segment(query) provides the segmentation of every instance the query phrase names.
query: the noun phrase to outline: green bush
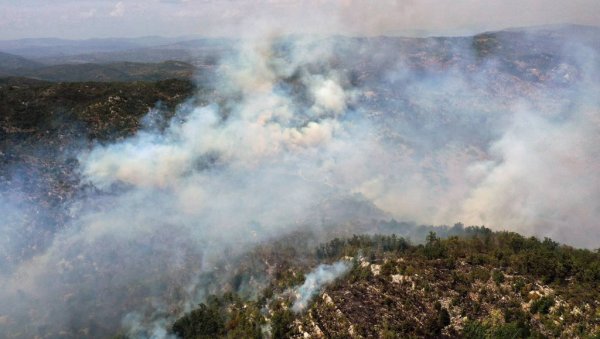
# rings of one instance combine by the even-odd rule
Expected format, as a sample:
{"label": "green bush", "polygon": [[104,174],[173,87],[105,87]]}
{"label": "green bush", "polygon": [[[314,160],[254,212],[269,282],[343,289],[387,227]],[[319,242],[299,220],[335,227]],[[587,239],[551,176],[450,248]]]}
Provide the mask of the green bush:
{"label": "green bush", "polygon": [[494,270],[492,274],[492,278],[494,282],[498,285],[502,284],[505,280],[504,274],[499,270]]}
{"label": "green bush", "polygon": [[539,313],[542,314],[547,314],[549,313],[549,309],[554,305],[554,300],[552,297],[544,296],[534,301],[531,306],[530,311],[533,314]]}

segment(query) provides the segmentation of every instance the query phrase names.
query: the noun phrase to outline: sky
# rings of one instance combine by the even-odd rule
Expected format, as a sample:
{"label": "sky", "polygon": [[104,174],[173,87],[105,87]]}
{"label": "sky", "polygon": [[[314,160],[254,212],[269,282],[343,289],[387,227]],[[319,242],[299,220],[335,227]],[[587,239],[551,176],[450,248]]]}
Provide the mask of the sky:
{"label": "sky", "polygon": [[359,0],[87,0],[0,0],[0,39],[52,37],[78,39],[112,37],[133,37],[153,35],[170,36],[200,35],[237,37],[264,33],[265,30],[289,33],[365,35],[459,35],[504,28],[568,23],[600,26],[600,1],[596,0]]}

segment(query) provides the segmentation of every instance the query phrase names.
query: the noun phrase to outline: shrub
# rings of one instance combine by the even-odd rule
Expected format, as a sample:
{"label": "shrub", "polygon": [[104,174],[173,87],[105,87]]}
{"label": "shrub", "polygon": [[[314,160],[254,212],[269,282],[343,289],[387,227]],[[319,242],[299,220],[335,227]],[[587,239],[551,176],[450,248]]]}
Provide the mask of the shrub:
{"label": "shrub", "polygon": [[505,278],[503,273],[499,270],[494,270],[492,274],[492,278],[495,283],[499,285],[505,281]]}
{"label": "shrub", "polygon": [[533,314],[539,313],[542,314],[547,314],[549,313],[549,309],[554,305],[554,300],[552,297],[544,296],[534,301],[531,306],[530,311]]}

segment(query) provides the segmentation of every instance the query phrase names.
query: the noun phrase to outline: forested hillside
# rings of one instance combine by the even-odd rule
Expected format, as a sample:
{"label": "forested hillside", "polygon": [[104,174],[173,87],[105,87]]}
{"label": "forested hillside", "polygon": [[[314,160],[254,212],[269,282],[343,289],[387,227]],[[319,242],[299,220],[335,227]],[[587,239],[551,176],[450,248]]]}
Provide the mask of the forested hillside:
{"label": "forested hillside", "polygon": [[[254,298],[242,297],[235,293],[214,296],[173,324],[172,331],[183,338],[216,337],[348,337],[397,338],[416,337],[511,338],[595,337],[600,334],[600,255],[599,251],[580,250],[559,244],[549,239],[527,238],[511,232],[495,232],[483,227],[464,227],[459,226],[451,232],[457,235],[442,239],[430,232],[425,243],[416,245],[404,238],[393,235],[356,236],[334,240],[316,247],[311,256],[299,254],[290,246],[266,245],[256,250],[260,254],[271,246],[278,248],[261,257],[265,262],[275,262],[272,283]],[[291,308],[298,295],[292,292],[304,281],[312,263],[347,261],[351,268],[334,282],[317,293],[304,311],[296,312]]]}

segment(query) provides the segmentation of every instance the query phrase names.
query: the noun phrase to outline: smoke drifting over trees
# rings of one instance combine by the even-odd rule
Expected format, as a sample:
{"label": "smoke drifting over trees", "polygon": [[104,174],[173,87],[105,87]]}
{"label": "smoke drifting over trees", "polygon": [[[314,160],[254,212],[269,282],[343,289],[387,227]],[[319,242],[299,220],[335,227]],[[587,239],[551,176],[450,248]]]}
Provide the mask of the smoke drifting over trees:
{"label": "smoke drifting over trees", "polygon": [[[220,62],[209,105],[197,105],[193,99],[180,106],[164,129],[148,127],[131,137],[78,150],[79,172],[88,189],[84,197],[68,202],[71,221],[55,235],[50,245],[32,257],[2,271],[0,278],[0,313],[9,328],[23,328],[26,335],[62,328],[76,329],[81,336],[121,324],[133,333],[162,333],[168,320],[193,307],[208,294],[217,291],[228,276],[219,265],[233,265],[236,257],[256,244],[305,229],[319,233],[349,221],[359,224],[392,218],[426,224],[451,224],[457,221],[551,237],[576,246],[595,247],[599,243],[600,197],[600,123],[598,39],[565,45],[581,35],[567,30],[568,39],[535,40],[552,34],[536,32],[469,38],[408,40],[394,39],[311,38],[264,35],[241,42],[237,54]],[[505,52],[511,44],[526,43],[531,38],[540,51]],[[0,228],[9,235],[22,225],[13,212]],[[2,252],[18,251],[18,242],[0,242]],[[2,198],[0,210],[14,210]]]}

